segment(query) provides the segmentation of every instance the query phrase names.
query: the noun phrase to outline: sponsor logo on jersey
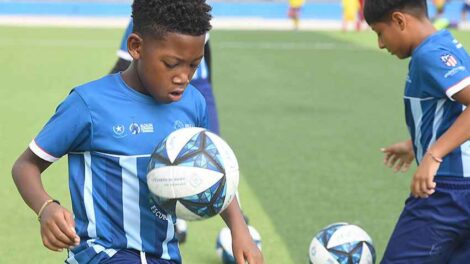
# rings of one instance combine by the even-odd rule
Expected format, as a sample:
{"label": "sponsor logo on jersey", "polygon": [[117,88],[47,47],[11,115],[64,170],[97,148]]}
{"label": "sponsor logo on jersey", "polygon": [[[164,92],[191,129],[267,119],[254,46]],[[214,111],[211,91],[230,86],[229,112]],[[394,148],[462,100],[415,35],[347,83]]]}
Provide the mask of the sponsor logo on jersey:
{"label": "sponsor logo on jersey", "polygon": [[458,73],[458,72],[465,71],[466,69],[466,67],[462,66],[458,66],[460,67],[456,67],[447,72],[444,77],[447,78],[451,77]]}
{"label": "sponsor logo on jersey", "polygon": [[131,134],[136,135],[142,133],[154,133],[154,127],[152,123],[141,123],[139,124],[134,122],[129,125],[129,132],[130,130]]}
{"label": "sponsor logo on jersey", "polygon": [[179,120],[176,120],[174,124],[174,129],[177,129],[175,130],[183,128],[194,127],[194,124],[186,124]]}
{"label": "sponsor logo on jersey", "polygon": [[121,124],[117,124],[112,127],[113,132],[113,136],[117,138],[121,138],[125,137],[129,135],[136,135],[144,133],[154,133],[154,125],[151,123],[139,123],[133,122],[129,124],[128,129],[125,128],[127,127]]}
{"label": "sponsor logo on jersey", "polygon": [[136,123],[131,123],[129,126],[129,130],[131,133],[131,134],[135,135],[140,133],[141,131],[140,126]]}

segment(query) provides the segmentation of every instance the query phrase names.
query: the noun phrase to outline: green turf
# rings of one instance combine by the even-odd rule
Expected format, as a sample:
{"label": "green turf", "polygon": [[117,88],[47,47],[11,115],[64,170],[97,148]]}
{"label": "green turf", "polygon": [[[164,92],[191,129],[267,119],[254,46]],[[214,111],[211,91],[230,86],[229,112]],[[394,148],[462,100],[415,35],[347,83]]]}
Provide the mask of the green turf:
{"label": "green turf", "polygon": [[[410,174],[394,175],[382,166],[381,146],[407,138],[403,115],[402,92],[408,61],[400,61],[377,49],[376,38],[371,32],[345,34],[338,32],[296,32],[214,31],[211,36],[213,52],[214,82],[223,137],[229,142],[238,156],[242,174],[240,189],[242,204],[252,223],[262,235],[266,263],[305,263],[309,241],[319,229],[333,222],[345,221],[361,225],[373,237],[380,258],[408,191]],[[25,148],[73,86],[99,77],[109,71],[116,58],[115,53],[123,31],[115,29],[69,29],[0,27],[0,66],[2,81],[0,112],[2,123],[0,127],[0,173],[3,177],[0,189],[0,198],[4,206],[1,215],[0,236],[2,263],[22,263],[34,259],[34,263],[59,263],[65,258],[65,253],[53,253],[43,248],[39,235],[39,226],[33,212],[23,203],[9,175],[12,163]],[[181,247],[185,263],[217,263],[214,247],[216,234],[223,224],[219,218],[190,224],[188,243]],[[62,159],[44,174],[45,187],[52,195],[70,205],[67,189],[66,160]],[[470,36],[456,31],[457,36],[465,44],[470,45]]]}

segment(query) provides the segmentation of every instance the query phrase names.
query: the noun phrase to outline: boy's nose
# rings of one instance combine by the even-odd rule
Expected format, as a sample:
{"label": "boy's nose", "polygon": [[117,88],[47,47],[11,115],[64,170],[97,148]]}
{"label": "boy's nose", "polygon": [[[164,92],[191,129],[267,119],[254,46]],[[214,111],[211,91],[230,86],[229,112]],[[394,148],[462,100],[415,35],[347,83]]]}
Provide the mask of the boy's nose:
{"label": "boy's nose", "polygon": [[186,84],[190,82],[190,76],[186,74],[179,74],[181,75],[177,75],[173,77],[172,81],[176,84]]}

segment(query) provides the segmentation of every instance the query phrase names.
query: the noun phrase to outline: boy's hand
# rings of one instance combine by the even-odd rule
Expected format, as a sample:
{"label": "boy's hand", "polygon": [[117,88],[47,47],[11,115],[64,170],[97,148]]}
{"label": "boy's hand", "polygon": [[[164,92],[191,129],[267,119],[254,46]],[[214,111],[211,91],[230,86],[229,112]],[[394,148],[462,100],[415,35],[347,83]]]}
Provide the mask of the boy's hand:
{"label": "boy's hand", "polygon": [[245,260],[250,264],[260,264],[264,263],[263,257],[260,251],[254,242],[251,236],[246,228],[246,230],[240,231],[233,230],[231,233],[232,237],[232,250],[237,264],[246,264]]}
{"label": "boy's hand", "polygon": [[71,213],[67,210],[61,206],[55,203],[50,203],[44,210],[41,216],[41,235],[44,246],[54,251],[61,251],[65,248],[72,248],[80,243],[80,239],[77,235],[74,228],[75,224]]}
{"label": "boy's hand", "polygon": [[413,176],[410,188],[412,193],[416,198],[420,197],[421,198],[426,198],[433,194],[435,190],[436,184],[434,181],[434,177],[439,169],[440,162],[435,160],[429,153],[426,153],[421,161],[420,165],[419,165],[417,170]]}
{"label": "boy's hand", "polygon": [[382,148],[381,151],[385,154],[384,159],[384,164],[389,167],[392,168],[394,172],[399,172],[397,171],[405,172],[408,170],[411,164],[415,157],[411,140],[408,140],[394,144],[385,148]]}

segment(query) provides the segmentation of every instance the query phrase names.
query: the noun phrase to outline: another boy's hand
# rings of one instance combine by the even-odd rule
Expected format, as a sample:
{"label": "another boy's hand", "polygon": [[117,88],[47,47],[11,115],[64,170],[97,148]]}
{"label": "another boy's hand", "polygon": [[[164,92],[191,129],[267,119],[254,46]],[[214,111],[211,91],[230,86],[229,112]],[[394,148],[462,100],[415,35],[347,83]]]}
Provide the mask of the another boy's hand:
{"label": "another boy's hand", "polygon": [[428,152],[423,157],[419,166],[413,177],[410,188],[412,193],[416,198],[420,197],[421,198],[426,198],[433,194],[435,190],[436,184],[434,181],[434,177],[439,169],[440,163],[433,158]]}
{"label": "another boy's hand", "polygon": [[41,216],[41,235],[44,246],[54,251],[62,251],[63,249],[72,248],[80,243],[80,239],[77,235],[74,228],[75,224],[71,213],[67,210],[61,206],[55,203],[51,203],[50,205],[45,208]]}
{"label": "another boy's hand", "polygon": [[232,250],[237,264],[245,264],[246,262],[250,264],[263,264],[264,262],[263,257],[260,251],[254,242],[246,227],[244,228],[247,230],[240,231],[234,230],[231,232],[232,236]]}
{"label": "another boy's hand", "polygon": [[384,159],[384,164],[389,167],[392,168],[394,172],[399,172],[397,171],[405,172],[408,170],[411,164],[415,157],[411,140],[400,142],[387,147],[380,150],[385,154]]}

